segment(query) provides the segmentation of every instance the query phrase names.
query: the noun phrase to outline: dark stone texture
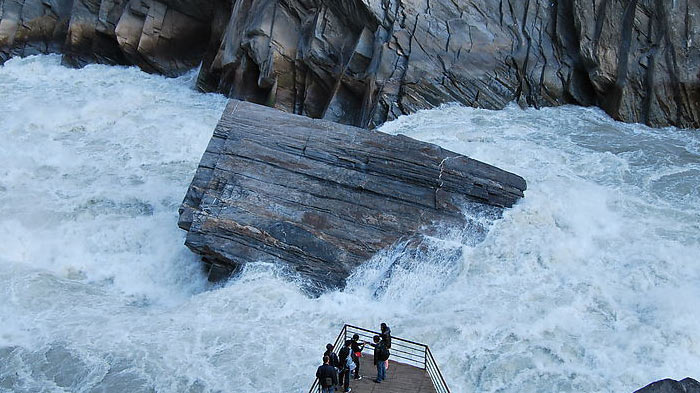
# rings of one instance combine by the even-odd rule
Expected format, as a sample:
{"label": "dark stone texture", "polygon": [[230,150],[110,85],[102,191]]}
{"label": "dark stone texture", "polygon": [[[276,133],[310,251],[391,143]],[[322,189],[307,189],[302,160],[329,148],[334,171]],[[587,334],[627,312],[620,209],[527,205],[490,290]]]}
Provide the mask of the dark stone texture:
{"label": "dark stone texture", "polygon": [[662,126],[700,127],[700,3],[690,0],[667,1],[655,0],[574,0],[556,1],[472,0],[454,1],[422,0],[326,0],[322,1],[300,0],[261,1],[238,1],[216,55],[204,62],[200,77],[202,89],[223,92],[229,96],[272,106],[292,113],[370,128],[403,114],[449,102],[498,110],[511,101],[536,107],[566,104],[599,105],[616,119]]}
{"label": "dark stone texture", "polygon": [[[203,20],[211,15],[187,14],[170,5],[167,1],[145,0],[129,0],[115,28],[116,39],[124,55],[130,63],[137,64],[144,70],[171,76],[179,75],[199,65],[206,49],[210,38],[210,23]],[[184,5],[184,2],[172,2],[177,5]],[[185,7],[189,12],[191,7]]]}
{"label": "dark stone texture", "polygon": [[0,0],[0,61],[15,55],[23,56],[40,53],[62,52],[64,64],[78,67],[90,63],[137,65],[146,71],[172,76],[177,76],[199,65],[209,44],[213,22],[220,24],[220,16],[215,17],[215,12],[229,14],[228,1],[140,0],[64,0],[52,1],[30,0]]}
{"label": "dark stone texture", "polygon": [[180,209],[179,226],[188,231],[185,245],[202,256],[218,275],[233,271],[238,265],[255,261],[281,262],[309,279],[319,288],[341,287],[350,271],[380,250],[405,237],[430,229],[433,224],[464,225],[463,207],[476,204],[489,204],[497,207],[512,206],[523,194],[527,184],[521,177],[447,150],[400,135],[396,136],[285,113],[271,108],[246,102],[231,100],[218,125]]}
{"label": "dark stone texture", "polygon": [[67,33],[73,0],[57,0],[53,1],[31,0],[0,0],[0,64],[13,56],[26,56],[43,53],[60,52]]}
{"label": "dark stone texture", "polygon": [[66,64],[79,66],[89,62],[136,64],[145,70],[175,76],[203,62],[197,85],[203,90],[222,92],[228,96],[271,106],[292,113],[370,128],[403,114],[449,102],[498,110],[510,102],[537,107],[566,104],[597,105],[618,120],[661,126],[700,127],[700,2],[693,0],[525,0],[145,0],[0,0],[0,62],[13,55],[63,51]]}
{"label": "dark stone texture", "polygon": [[670,379],[661,380],[650,384],[639,390],[635,391],[635,393],[700,393],[700,383],[692,378],[686,378],[680,381],[677,381]]}
{"label": "dark stone texture", "polygon": [[69,27],[63,49],[63,63],[75,67],[80,67],[90,63],[119,64],[130,64],[119,47],[115,30],[117,24],[126,6],[127,0],[74,0]]}

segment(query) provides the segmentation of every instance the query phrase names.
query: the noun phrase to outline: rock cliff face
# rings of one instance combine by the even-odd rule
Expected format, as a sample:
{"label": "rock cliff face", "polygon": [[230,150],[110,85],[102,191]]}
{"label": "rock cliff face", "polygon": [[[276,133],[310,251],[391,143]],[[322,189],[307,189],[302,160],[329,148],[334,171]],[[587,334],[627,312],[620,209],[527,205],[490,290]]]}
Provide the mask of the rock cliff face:
{"label": "rock cliff face", "polygon": [[498,110],[511,101],[535,107],[565,104],[598,105],[618,120],[662,126],[700,127],[700,2],[693,0],[523,0],[169,0],[0,0],[0,58],[61,50],[67,64],[78,66],[90,62],[136,64],[148,71],[176,75],[203,62],[198,82],[202,90],[223,92],[229,96],[271,106],[293,113],[364,127],[373,127],[403,114],[449,102]]}
{"label": "rock cliff face", "polygon": [[204,57],[212,32],[212,26],[220,19],[222,14],[228,15],[228,1],[89,0],[0,0],[0,59],[4,60],[14,55],[24,56],[38,53],[59,52],[64,53],[64,63],[74,66],[82,66],[89,63],[124,64],[136,64],[146,71],[176,76],[199,65]]}
{"label": "rock cliff face", "polygon": [[434,224],[464,226],[463,207],[475,204],[494,205],[492,213],[498,214],[501,207],[510,206],[522,196],[527,184],[521,177],[433,145],[408,138],[290,114],[252,103],[231,100],[218,125],[180,209],[179,226],[188,231],[185,245],[201,255],[213,274],[225,276],[242,264],[257,261],[281,263],[309,278],[313,288],[333,288],[342,286],[349,272],[381,249],[420,232],[429,232]]}

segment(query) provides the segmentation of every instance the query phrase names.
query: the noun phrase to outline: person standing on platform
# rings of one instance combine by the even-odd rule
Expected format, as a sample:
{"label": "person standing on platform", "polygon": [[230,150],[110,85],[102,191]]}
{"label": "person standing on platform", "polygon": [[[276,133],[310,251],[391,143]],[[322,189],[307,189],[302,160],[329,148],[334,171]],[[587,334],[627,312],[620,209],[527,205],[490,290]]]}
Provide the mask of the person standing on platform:
{"label": "person standing on platform", "polygon": [[316,376],[319,380],[321,388],[321,393],[335,393],[335,386],[338,382],[336,372],[334,367],[329,364],[330,360],[329,356],[323,356],[323,365],[319,366],[316,373]]}
{"label": "person standing on platform", "polygon": [[360,358],[365,345],[365,343],[359,341],[359,334],[354,334],[352,338],[352,352],[351,356],[355,364],[354,378],[358,380],[363,377],[359,374],[360,368]]}
{"label": "person standing on platform", "polygon": [[349,388],[350,374],[351,370],[348,365],[349,363],[354,364],[352,360],[351,353],[352,340],[346,340],[343,347],[339,352],[339,362],[341,371],[339,384],[342,384],[344,388],[344,392],[349,392],[352,390]]}
{"label": "person standing on platform", "polygon": [[328,343],[326,346],[326,351],[323,356],[328,356],[330,360],[329,364],[335,368],[337,372],[340,372],[341,368],[340,362],[338,356],[334,351],[334,347],[332,344]]}
{"label": "person standing on platform", "polygon": [[374,343],[369,344],[374,347],[374,363],[377,369],[377,376],[375,380],[376,383],[380,383],[386,379],[386,362],[389,358],[390,354],[384,342],[379,335],[375,335],[373,338]]}
{"label": "person standing on platform", "polygon": [[384,342],[385,345],[387,349],[391,349],[391,329],[385,324],[387,323],[381,323],[380,327],[381,331],[381,338]]}
{"label": "person standing on platform", "polygon": [[[391,349],[391,330],[386,323],[381,323],[380,327],[381,333],[380,335],[381,339],[384,343],[387,349]],[[389,368],[389,364],[387,359],[385,362],[385,367],[387,371]]]}

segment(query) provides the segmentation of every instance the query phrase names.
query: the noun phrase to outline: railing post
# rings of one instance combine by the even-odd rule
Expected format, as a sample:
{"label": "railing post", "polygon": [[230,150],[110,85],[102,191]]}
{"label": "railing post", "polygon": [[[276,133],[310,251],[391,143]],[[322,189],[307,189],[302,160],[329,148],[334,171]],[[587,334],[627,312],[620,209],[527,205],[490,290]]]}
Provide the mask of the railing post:
{"label": "railing post", "polygon": [[429,348],[430,347],[426,346],[424,352],[424,361],[423,368],[427,370],[428,362],[428,354]]}

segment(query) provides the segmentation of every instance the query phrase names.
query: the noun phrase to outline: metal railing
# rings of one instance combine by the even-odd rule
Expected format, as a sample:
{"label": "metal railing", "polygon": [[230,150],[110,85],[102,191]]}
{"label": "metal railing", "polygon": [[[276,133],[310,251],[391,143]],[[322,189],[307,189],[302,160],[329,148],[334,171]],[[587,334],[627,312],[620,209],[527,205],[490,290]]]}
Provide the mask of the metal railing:
{"label": "metal railing", "polygon": [[[424,344],[419,343],[398,337],[391,336],[391,359],[395,361],[423,369],[427,372],[437,392],[438,393],[450,393],[449,388],[428,346]],[[361,341],[365,341],[372,342],[373,337],[381,333],[356,326],[345,324],[341,330],[334,343],[334,352],[338,353],[342,347],[345,341],[350,339],[354,334],[358,334]],[[313,383],[309,393],[317,393],[321,390],[318,378],[316,378]],[[363,351],[369,353],[373,350],[371,346],[366,346]]]}

